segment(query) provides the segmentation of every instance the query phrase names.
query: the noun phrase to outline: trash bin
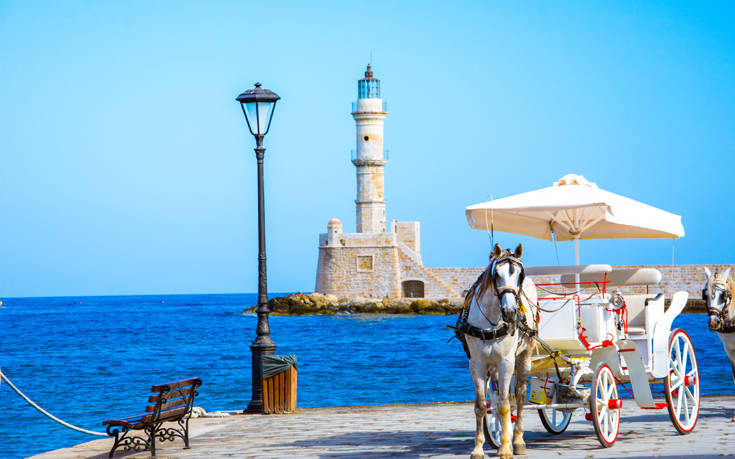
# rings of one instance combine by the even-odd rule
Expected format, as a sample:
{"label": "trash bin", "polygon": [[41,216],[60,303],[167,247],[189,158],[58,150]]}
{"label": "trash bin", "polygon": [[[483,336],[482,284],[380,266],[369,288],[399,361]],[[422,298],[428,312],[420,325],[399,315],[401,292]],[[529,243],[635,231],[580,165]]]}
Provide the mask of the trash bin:
{"label": "trash bin", "polygon": [[297,368],[295,355],[285,356],[263,355],[263,408],[264,414],[277,414],[290,413],[296,410],[297,390]]}

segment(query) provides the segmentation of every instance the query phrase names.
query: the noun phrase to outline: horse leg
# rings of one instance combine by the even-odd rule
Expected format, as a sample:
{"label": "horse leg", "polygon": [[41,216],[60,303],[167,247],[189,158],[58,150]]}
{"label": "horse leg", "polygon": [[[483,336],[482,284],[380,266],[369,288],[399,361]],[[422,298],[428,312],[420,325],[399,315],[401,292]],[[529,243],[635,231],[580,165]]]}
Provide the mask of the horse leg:
{"label": "horse leg", "polygon": [[514,454],[523,455],[527,454],[526,446],[523,437],[524,432],[523,425],[523,407],[526,401],[527,383],[528,376],[530,372],[530,349],[526,348],[516,359],[516,378],[515,391],[517,410],[517,417],[514,429],[513,450]]}
{"label": "horse leg", "polygon": [[498,369],[499,413],[501,417],[502,431],[501,445],[498,451],[498,456],[503,459],[507,459],[513,457],[513,452],[511,447],[512,439],[511,411],[510,406],[510,385],[515,363],[513,356],[502,362]]}
{"label": "horse leg", "polygon": [[486,393],[488,378],[488,372],[487,365],[474,360],[470,360],[470,369],[475,387],[476,396],[474,409],[476,420],[476,428],[475,447],[471,455],[471,459],[485,459],[483,448],[485,441],[483,429],[483,421],[487,412]]}

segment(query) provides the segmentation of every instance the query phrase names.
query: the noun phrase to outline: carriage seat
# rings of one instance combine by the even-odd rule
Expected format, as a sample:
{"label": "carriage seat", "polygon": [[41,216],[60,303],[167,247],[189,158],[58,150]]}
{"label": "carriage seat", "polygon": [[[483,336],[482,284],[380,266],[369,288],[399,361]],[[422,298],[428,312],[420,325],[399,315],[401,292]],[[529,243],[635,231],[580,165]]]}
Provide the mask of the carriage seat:
{"label": "carriage seat", "polygon": [[[664,312],[664,299],[661,293],[656,295],[650,294],[623,294],[628,313],[628,332],[631,337],[644,335],[653,336],[653,327]],[[628,268],[624,269],[615,269],[607,274],[606,290],[609,292],[618,287],[635,286],[646,286],[657,285],[662,279],[661,272],[653,268]],[[579,282],[596,283],[601,290],[605,274],[597,273],[591,274],[581,273]],[[575,276],[569,274],[562,276],[561,283],[575,282]]]}
{"label": "carriage seat", "polygon": [[658,319],[664,314],[664,304],[663,293],[656,294],[658,295],[648,294],[625,295],[624,298],[628,313],[628,332],[632,339],[637,335],[644,335],[653,336],[653,327]]}

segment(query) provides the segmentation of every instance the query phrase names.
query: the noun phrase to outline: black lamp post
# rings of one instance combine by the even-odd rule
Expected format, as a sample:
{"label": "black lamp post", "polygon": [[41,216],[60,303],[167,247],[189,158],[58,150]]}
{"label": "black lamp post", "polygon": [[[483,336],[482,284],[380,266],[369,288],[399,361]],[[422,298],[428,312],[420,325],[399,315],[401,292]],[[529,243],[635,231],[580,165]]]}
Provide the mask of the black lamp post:
{"label": "black lamp post", "polygon": [[265,232],[263,170],[263,161],[265,149],[263,145],[263,139],[269,129],[276,102],[280,97],[275,93],[267,89],[261,88],[261,83],[256,83],[255,88],[247,90],[235,99],[240,102],[249,130],[256,140],[256,146],[255,150],[257,161],[258,187],[258,228],[259,242],[258,265],[259,280],[258,285],[258,297],[256,338],[250,346],[252,355],[252,398],[245,412],[263,412],[262,393],[262,355],[273,355],[276,348],[275,344],[270,337],[270,329],[268,321],[269,311],[267,294]]}

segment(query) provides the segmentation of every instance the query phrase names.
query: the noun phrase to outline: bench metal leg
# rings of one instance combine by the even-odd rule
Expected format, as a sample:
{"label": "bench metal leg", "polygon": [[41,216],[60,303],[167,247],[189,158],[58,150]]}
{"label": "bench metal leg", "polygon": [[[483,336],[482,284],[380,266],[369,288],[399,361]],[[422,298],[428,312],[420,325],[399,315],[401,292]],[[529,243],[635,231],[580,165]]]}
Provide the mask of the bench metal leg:
{"label": "bench metal leg", "polygon": [[[112,432],[114,435],[114,442],[112,447],[107,458],[111,459],[114,457],[114,453],[116,449],[120,446],[128,431],[127,429],[123,429],[122,432],[119,430],[115,430]],[[110,432],[107,433],[110,434]]]}
{"label": "bench metal leg", "polygon": [[130,429],[123,427],[116,426],[113,428],[108,428],[108,435],[114,438],[114,443],[108,455],[108,459],[112,459],[116,450],[121,447],[126,451],[132,450],[141,451],[149,449],[149,442],[144,438],[132,435],[128,436]]}
{"label": "bench metal leg", "polygon": [[179,424],[182,429],[184,433],[184,438],[185,445],[184,449],[190,449],[189,436],[189,419],[187,416],[186,420],[179,421]]}
{"label": "bench metal leg", "polygon": [[156,439],[163,441],[173,441],[177,438],[183,439],[185,444],[184,449],[190,449],[189,430],[188,418],[177,421],[179,428],[172,427],[168,428],[163,427],[164,422],[159,422],[143,428],[143,435],[136,436],[134,435],[127,436],[131,432],[128,428],[115,426],[114,430],[108,427],[108,435],[114,438],[114,442],[108,456],[111,459],[114,457],[114,453],[117,449],[122,447],[126,451],[132,450],[139,451],[150,450],[152,459],[157,457],[156,444]]}
{"label": "bench metal leg", "polygon": [[156,444],[155,440],[157,428],[158,426],[147,427],[146,430],[148,433],[150,447],[151,453],[151,458],[154,459],[156,458]]}

